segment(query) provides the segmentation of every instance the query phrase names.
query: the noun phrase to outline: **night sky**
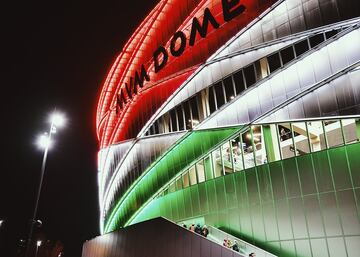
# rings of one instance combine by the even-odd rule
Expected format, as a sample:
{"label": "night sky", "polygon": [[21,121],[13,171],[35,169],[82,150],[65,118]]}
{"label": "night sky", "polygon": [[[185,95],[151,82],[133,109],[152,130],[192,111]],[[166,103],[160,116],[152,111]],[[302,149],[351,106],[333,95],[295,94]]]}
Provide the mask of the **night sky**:
{"label": "night sky", "polygon": [[71,1],[8,1],[6,7],[2,2],[1,13],[1,132],[0,201],[0,219],[6,220],[0,231],[0,257],[13,257],[19,240],[27,238],[29,230],[28,222],[31,218],[33,211],[36,191],[39,181],[42,153],[34,144],[37,135],[48,130],[47,116],[55,107],[68,115],[68,126],[57,132],[55,146],[49,153],[39,207],[38,217],[43,223],[42,231],[50,239],[63,241],[66,256],[81,256],[81,248],[84,241],[99,234],[98,217],[97,174],[96,158],[98,149],[95,128],[95,114],[97,101],[103,81],[114,59],[134,30],[156,4],[158,0],[128,1],[93,1],[75,0]]}

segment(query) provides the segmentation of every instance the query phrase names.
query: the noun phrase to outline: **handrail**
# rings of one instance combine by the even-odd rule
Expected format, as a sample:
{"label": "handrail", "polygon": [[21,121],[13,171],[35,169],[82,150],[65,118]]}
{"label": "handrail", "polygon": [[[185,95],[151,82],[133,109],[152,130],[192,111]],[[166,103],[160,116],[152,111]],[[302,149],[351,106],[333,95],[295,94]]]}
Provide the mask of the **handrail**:
{"label": "handrail", "polygon": [[254,252],[256,255],[256,257],[277,257],[277,256],[258,247],[245,241],[225,232],[219,229],[212,226],[206,226],[209,230],[209,239],[217,243],[222,244],[222,243],[224,239],[228,239],[234,242],[235,241],[237,242],[240,252],[240,254],[248,256],[250,253]]}

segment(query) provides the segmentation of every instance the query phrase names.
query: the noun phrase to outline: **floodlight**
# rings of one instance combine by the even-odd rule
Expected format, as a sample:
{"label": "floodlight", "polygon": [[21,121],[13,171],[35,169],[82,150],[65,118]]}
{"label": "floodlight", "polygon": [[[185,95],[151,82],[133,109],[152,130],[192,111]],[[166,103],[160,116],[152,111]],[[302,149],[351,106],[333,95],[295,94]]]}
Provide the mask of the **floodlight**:
{"label": "floodlight", "polygon": [[47,133],[43,133],[45,134],[40,135],[37,140],[37,146],[41,149],[43,149],[50,148],[52,144],[52,142]]}
{"label": "floodlight", "polygon": [[50,119],[51,124],[52,124],[56,127],[62,127],[66,124],[66,120],[65,115],[59,112],[53,112],[55,113],[51,114]]}

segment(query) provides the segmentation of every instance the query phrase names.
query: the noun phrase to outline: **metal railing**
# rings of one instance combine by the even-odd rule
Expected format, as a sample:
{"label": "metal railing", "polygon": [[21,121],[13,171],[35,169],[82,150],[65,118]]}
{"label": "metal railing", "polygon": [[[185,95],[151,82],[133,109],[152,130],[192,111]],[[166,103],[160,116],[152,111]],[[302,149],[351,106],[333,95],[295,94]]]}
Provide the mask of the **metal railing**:
{"label": "metal railing", "polygon": [[251,253],[255,253],[257,257],[277,257],[277,256],[268,252],[245,241],[240,239],[212,226],[206,226],[209,230],[209,234],[207,238],[214,242],[218,243],[219,244],[223,244],[224,239],[234,242],[236,241],[238,246],[240,255],[250,256],[248,255]]}

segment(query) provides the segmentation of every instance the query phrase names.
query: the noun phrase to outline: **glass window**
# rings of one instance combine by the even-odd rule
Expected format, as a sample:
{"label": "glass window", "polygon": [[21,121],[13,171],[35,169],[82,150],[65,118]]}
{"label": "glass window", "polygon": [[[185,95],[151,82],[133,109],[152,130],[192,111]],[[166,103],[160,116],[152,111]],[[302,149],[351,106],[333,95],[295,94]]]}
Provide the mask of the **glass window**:
{"label": "glass window", "polygon": [[214,172],[215,177],[218,177],[223,175],[222,161],[221,160],[220,148],[219,148],[212,152],[212,158],[213,162]]}
{"label": "glass window", "polygon": [[183,188],[185,188],[189,186],[190,184],[189,176],[189,172],[187,171],[186,173],[182,175],[183,184]]}
{"label": "glass window", "polygon": [[255,166],[254,159],[254,155],[253,148],[251,140],[251,134],[249,129],[247,132],[241,134],[242,142],[242,147],[244,155],[243,154],[244,159],[244,163],[245,169]]}
{"label": "glass window", "polygon": [[199,124],[199,112],[197,103],[197,99],[196,96],[190,99],[190,103],[192,118],[192,127],[197,126],[195,125]]}
{"label": "glass window", "polygon": [[217,109],[218,109],[225,104],[225,98],[223,89],[222,82],[219,82],[215,84],[214,87],[216,95],[216,97]]}
{"label": "glass window", "polygon": [[271,73],[275,71],[281,67],[281,63],[279,55],[279,53],[277,52],[267,57],[270,73]]}
{"label": "glass window", "polygon": [[295,122],[297,123],[292,123],[292,128],[294,132],[294,139],[296,151],[296,154],[297,156],[306,154],[310,152],[309,145],[308,134],[307,127],[305,123],[306,122]]}
{"label": "glass window", "polygon": [[255,65],[256,75],[256,80],[258,81],[268,76],[268,63],[266,58],[261,58],[260,60],[256,61],[254,65]]}
{"label": "glass window", "polygon": [[325,149],[326,149],[326,144],[325,139],[322,122],[320,121],[310,121],[312,122],[307,122],[307,128],[310,141],[310,145],[312,153],[313,152],[319,151]]}
{"label": "glass window", "polygon": [[183,103],[184,113],[185,116],[186,130],[188,130],[192,128],[191,113],[190,114],[189,101],[188,103],[187,101]]}
{"label": "glass window", "polygon": [[328,39],[336,35],[340,30],[336,29],[333,30],[325,32],[325,36],[327,40]]}
{"label": "glass window", "polygon": [[153,129],[154,131],[153,126],[154,125],[150,126],[149,133],[149,135],[153,135],[154,134]]}
{"label": "glass window", "polygon": [[155,134],[159,134],[159,127],[158,120],[156,120],[154,124],[154,132]]}
{"label": "glass window", "polygon": [[170,112],[171,124],[171,125],[172,130],[170,131],[178,131],[177,123],[177,119],[175,109],[172,109]]}
{"label": "glass window", "polygon": [[241,145],[240,136],[237,136],[237,137],[231,140],[232,150],[233,161],[235,173],[237,171],[240,171],[244,169],[243,165],[242,154],[242,149]]}
{"label": "glass window", "polygon": [[160,134],[165,133],[165,127],[164,123],[163,116],[161,117],[157,120],[159,128],[159,132]]}
{"label": "glass window", "polygon": [[198,119],[199,122],[203,121],[207,116],[206,103],[206,90],[201,90],[201,91],[197,93],[196,98],[197,99],[198,115],[199,118]]}
{"label": "glass window", "polygon": [[288,63],[295,58],[293,46],[289,46],[291,47],[288,47],[280,51],[281,56],[283,65],[287,64]]}
{"label": "glass window", "polygon": [[246,87],[248,88],[253,85],[256,81],[254,66],[252,65],[249,66],[245,68],[244,69],[244,74],[246,83]]}
{"label": "glass window", "polygon": [[359,141],[358,139],[357,132],[357,127],[359,127],[360,129],[360,120],[358,119],[345,119],[341,121],[343,128],[344,135],[346,144],[348,144],[355,143]]}
{"label": "glass window", "polygon": [[197,172],[198,183],[204,182],[205,180],[205,176],[204,163],[202,159],[201,161],[200,161],[196,164],[196,168]]}
{"label": "glass window", "polygon": [[212,156],[210,155],[204,159],[204,163],[206,178],[206,180],[212,179],[214,177],[213,174],[212,162],[211,158]]}
{"label": "glass window", "polygon": [[215,103],[214,92],[213,86],[211,86],[210,88],[209,86],[208,97],[209,97],[208,100],[210,110],[210,114],[216,111],[216,107]]}
{"label": "glass window", "polygon": [[222,145],[221,151],[222,155],[222,160],[224,167],[225,174],[234,172],[233,171],[233,166],[232,155],[231,151],[230,142],[226,142],[226,143]]}
{"label": "glass window", "polygon": [[327,144],[329,148],[337,146],[342,145],[344,144],[343,139],[343,137],[341,125],[339,120],[326,120],[328,121],[323,121],[324,127],[325,128]]}
{"label": "glass window", "polygon": [[230,77],[225,78],[223,82],[224,84],[225,92],[226,96],[226,100],[227,102],[231,101],[234,97],[235,96],[233,84],[231,75]]}
{"label": "glass window", "polygon": [[290,123],[283,123],[278,125],[278,129],[280,145],[281,153],[283,159],[285,159],[290,158],[294,156],[295,150],[293,142],[291,126]]}
{"label": "glass window", "polygon": [[244,91],[245,89],[245,85],[243,76],[243,72],[244,71],[240,70],[234,74],[234,80],[235,84],[236,94],[237,95]]}
{"label": "glass window", "polygon": [[176,107],[176,109],[178,121],[179,130],[181,131],[184,130],[185,125],[183,112],[182,110],[182,106],[180,105]]}
{"label": "glass window", "polygon": [[176,189],[175,182],[172,182],[169,187],[169,193],[175,192]]}
{"label": "glass window", "polygon": [[182,177],[178,177],[176,181],[176,190],[181,190],[182,188]]}
{"label": "glass window", "polygon": [[162,120],[162,121],[164,132],[165,133],[171,132],[171,122],[170,115],[171,114],[167,113],[163,115]]}
{"label": "glass window", "polygon": [[262,79],[261,67],[260,62],[260,61],[256,61],[254,64],[256,73],[256,81],[258,81]]}
{"label": "glass window", "polygon": [[189,170],[190,185],[195,185],[197,182],[196,173],[195,166],[192,166]]}
{"label": "glass window", "polygon": [[299,42],[295,44],[295,48],[296,56],[300,56],[309,50],[309,47],[307,39],[304,40]]}
{"label": "glass window", "polygon": [[318,45],[324,41],[324,34],[320,33],[322,34],[318,34],[310,37],[309,40],[311,48],[312,48]]}
{"label": "glass window", "polygon": [[167,115],[166,113],[166,118],[168,131],[169,132],[173,131],[171,129],[171,122],[170,113],[168,113]]}
{"label": "glass window", "polygon": [[261,165],[266,163],[268,162],[267,157],[266,151],[265,144],[264,136],[262,131],[262,127],[258,125],[254,125],[256,126],[252,126],[253,141],[255,150],[256,163],[257,165]]}

